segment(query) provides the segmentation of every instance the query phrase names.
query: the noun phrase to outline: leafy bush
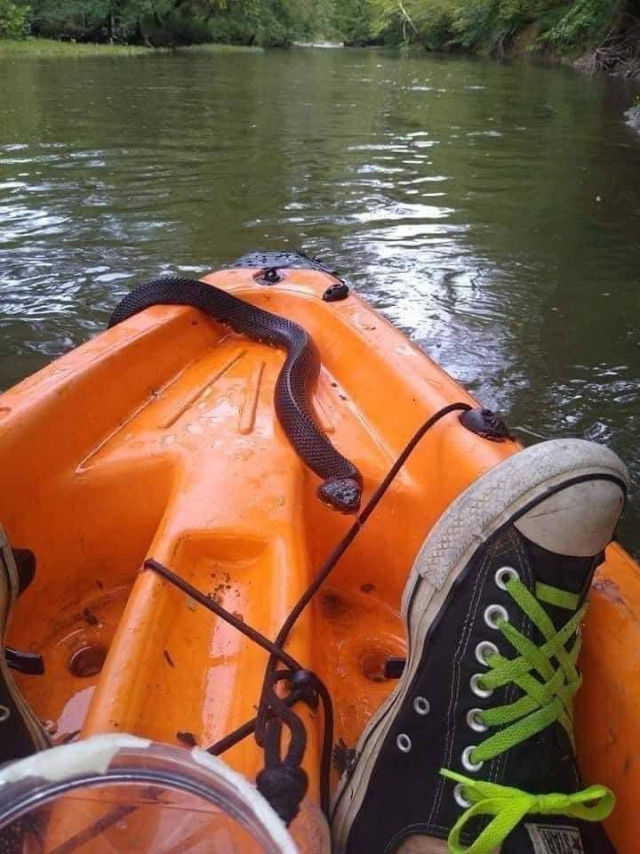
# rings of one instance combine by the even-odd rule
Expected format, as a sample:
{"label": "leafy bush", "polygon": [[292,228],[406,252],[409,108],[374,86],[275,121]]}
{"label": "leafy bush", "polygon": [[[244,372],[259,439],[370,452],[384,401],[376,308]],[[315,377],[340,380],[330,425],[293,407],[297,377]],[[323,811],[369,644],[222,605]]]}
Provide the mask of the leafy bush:
{"label": "leafy bush", "polygon": [[543,0],[470,0],[457,3],[453,26],[457,43],[466,49],[475,49],[483,47],[491,49],[508,44],[518,32],[544,14],[549,4]]}
{"label": "leafy bush", "polygon": [[605,36],[616,13],[625,4],[623,0],[576,0],[556,24],[546,34],[546,40],[561,46],[571,48],[595,43]]}
{"label": "leafy bush", "polygon": [[12,0],[0,0],[0,38],[15,39],[24,39],[29,34],[30,28],[31,10],[28,5]]}
{"label": "leafy bush", "polygon": [[422,42],[427,48],[436,49],[458,47],[467,50],[492,49],[505,46],[521,31],[534,22],[538,24],[542,41],[564,49],[578,49],[588,44],[596,44],[605,36],[619,10],[638,0],[401,0],[371,0],[373,30],[384,34],[387,40],[398,42],[408,39]]}
{"label": "leafy bush", "polygon": [[255,43],[264,46],[284,46],[306,34],[304,24],[312,12],[303,5],[302,13],[298,6],[297,0],[229,0],[214,4],[208,18],[208,27],[210,36],[214,41],[247,44]]}

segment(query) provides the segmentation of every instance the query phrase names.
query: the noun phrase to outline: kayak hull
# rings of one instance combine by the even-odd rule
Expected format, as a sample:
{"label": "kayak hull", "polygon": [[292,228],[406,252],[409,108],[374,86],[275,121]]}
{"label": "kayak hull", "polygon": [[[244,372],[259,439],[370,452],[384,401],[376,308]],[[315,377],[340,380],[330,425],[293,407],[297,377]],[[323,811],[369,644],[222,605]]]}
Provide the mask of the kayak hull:
{"label": "kayak hull", "polygon": [[[102,732],[129,732],[172,744],[208,746],[255,716],[267,654],[233,628],[142,565],[150,557],[160,562],[271,639],[352,521],[318,502],[319,479],[299,460],[275,418],[273,395],[284,352],[245,338],[190,308],[154,307],[99,335],[0,397],[0,461],[4,487],[0,495],[0,517],[14,546],[33,549],[38,559],[37,579],[20,599],[10,630],[11,644],[44,654],[48,672],[43,678],[20,676],[21,687],[41,718],[56,722],[58,740]],[[514,441],[493,442],[469,432],[451,412],[423,439],[379,506],[292,633],[288,652],[322,677],[333,697],[338,765],[394,683],[385,676],[385,661],[404,654],[404,633],[398,611],[405,579],[423,539],[452,500],[481,474],[519,449]],[[331,440],[363,473],[365,503],[418,427],[447,403],[474,401],[453,379],[355,295],[330,303],[321,296],[337,280],[327,271],[287,268],[276,285],[262,285],[256,268],[237,268],[214,273],[203,280],[303,325],[317,344],[323,366],[312,403],[318,421]],[[634,760],[639,735],[640,583],[637,566],[619,546],[612,546],[595,582],[582,662],[586,682],[578,706],[578,745],[585,778],[612,786],[620,802],[608,825],[620,851],[633,851],[633,800],[640,784],[640,765]],[[322,716],[298,706],[310,736],[305,762],[310,780],[310,797],[317,802]],[[224,755],[233,767],[253,779],[262,765],[262,753],[250,737]]]}

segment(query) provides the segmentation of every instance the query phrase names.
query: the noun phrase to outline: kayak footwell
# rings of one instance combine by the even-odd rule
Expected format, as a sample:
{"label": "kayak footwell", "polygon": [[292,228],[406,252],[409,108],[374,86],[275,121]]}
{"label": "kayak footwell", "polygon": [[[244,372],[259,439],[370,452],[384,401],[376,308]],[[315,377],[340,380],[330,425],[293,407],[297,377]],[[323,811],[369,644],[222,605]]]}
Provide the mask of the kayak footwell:
{"label": "kayak footwell", "polygon": [[[56,722],[60,741],[74,733],[129,732],[172,744],[208,746],[255,716],[267,656],[263,650],[150,570],[140,571],[145,559],[154,558],[271,639],[352,521],[321,504],[315,493],[320,480],[300,462],[274,417],[274,386],[284,358],[282,351],[245,339],[189,308],[155,307],[126,321],[62,358],[4,395],[0,412],[0,458],[5,486],[0,497],[0,517],[14,545],[34,550],[38,560],[37,578],[18,603],[9,642],[45,656],[45,677],[18,677],[21,687],[41,718]],[[392,686],[383,670],[386,658],[404,655],[404,640],[399,605],[405,579],[424,537],[453,498],[479,475],[518,449],[514,442],[492,443],[464,429],[454,412],[430,431],[291,635],[287,650],[325,682],[333,698],[338,748],[349,749]],[[313,404],[318,421],[334,443],[363,473],[365,502],[417,428],[443,406],[458,400],[475,403],[453,380],[355,296],[330,304],[320,299],[333,277],[314,270],[287,270],[277,288],[256,284],[251,268],[219,272],[204,279],[304,325],[318,346],[323,366]],[[640,768],[625,763],[623,742],[638,744],[637,699],[622,699],[623,685],[613,684],[601,644],[634,671],[626,645],[637,632],[640,597],[635,565],[617,548],[595,587],[595,601],[585,643],[585,687],[580,708],[586,775],[616,788],[622,806],[611,820],[622,839],[627,798],[640,782]],[[317,801],[322,715],[298,705],[310,737],[306,756],[311,798]],[[264,760],[252,737],[246,739],[224,756],[234,768],[254,779]],[[624,607],[608,584],[611,567],[623,567]],[[594,737],[606,746],[593,755],[587,746]],[[613,619],[622,624],[616,639],[609,637]],[[71,661],[84,648],[84,667]]]}

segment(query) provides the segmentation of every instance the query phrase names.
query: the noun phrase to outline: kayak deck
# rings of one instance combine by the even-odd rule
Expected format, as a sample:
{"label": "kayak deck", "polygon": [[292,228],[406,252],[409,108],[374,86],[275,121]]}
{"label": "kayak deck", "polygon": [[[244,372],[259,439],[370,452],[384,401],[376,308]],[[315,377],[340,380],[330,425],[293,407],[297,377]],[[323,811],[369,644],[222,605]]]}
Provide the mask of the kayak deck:
{"label": "kayak deck", "polygon": [[[315,492],[320,481],[299,459],[275,419],[274,386],[285,356],[281,351],[243,338],[191,308],[155,307],[92,339],[0,398],[0,459],[5,487],[0,496],[0,517],[14,545],[32,549],[39,559],[36,580],[18,602],[9,640],[16,646],[42,653],[48,669],[44,677],[19,677],[20,686],[40,717],[58,723],[57,739],[103,732],[129,732],[172,744],[207,746],[254,717],[266,661],[266,652],[151,571],[140,571],[146,557],[159,561],[271,639],[352,521],[320,503]],[[353,747],[365,723],[393,686],[383,673],[386,658],[404,655],[404,631],[398,612],[403,585],[415,555],[430,528],[452,500],[478,476],[517,449],[515,442],[492,443],[466,430],[452,412],[424,438],[369,521],[293,631],[287,650],[325,682],[333,698],[337,746]],[[320,299],[333,277],[313,270],[287,270],[278,286],[261,286],[250,268],[216,272],[205,280],[304,326],[319,347],[323,367],[313,402],[317,419],[338,449],[363,472],[365,502],[418,427],[440,408],[454,401],[475,402],[443,371],[354,295],[332,304]],[[585,777],[612,786],[620,802],[608,826],[618,847],[631,851],[633,802],[640,780],[640,768],[634,758],[640,732],[638,701],[640,582],[635,563],[617,546],[596,579],[583,656],[585,686],[579,702],[579,744]],[[306,757],[311,797],[317,801],[322,717],[298,705],[310,736]],[[249,737],[224,755],[232,766],[252,779],[263,764],[262,753]]]}

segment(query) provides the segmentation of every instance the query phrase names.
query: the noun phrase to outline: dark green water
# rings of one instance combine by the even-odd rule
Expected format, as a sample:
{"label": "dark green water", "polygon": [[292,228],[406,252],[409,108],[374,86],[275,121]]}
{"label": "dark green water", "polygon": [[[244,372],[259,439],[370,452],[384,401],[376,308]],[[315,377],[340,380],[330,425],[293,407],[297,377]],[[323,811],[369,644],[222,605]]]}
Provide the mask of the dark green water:
{"label": "dark green water", "polygon": [[[347,272],[359,290],[490,406],[504,411],[525,442],[543,437],[577,435],[610,444],[629,464],[637,487],[640,471],[640,137],[622,121],[633,92],[614,81],[588,78],[566,70],[420,57],[390,57],[374,51],[294,50],[289,52],[188,54],[116,59],[0,60],[0,386],[4,388],[104,328],[111,307],[132,283],[169,270],[199,273],[257,247],[304,247]],[[640,501],[628,509],[621,539],[633,550],[640,548]]]}

